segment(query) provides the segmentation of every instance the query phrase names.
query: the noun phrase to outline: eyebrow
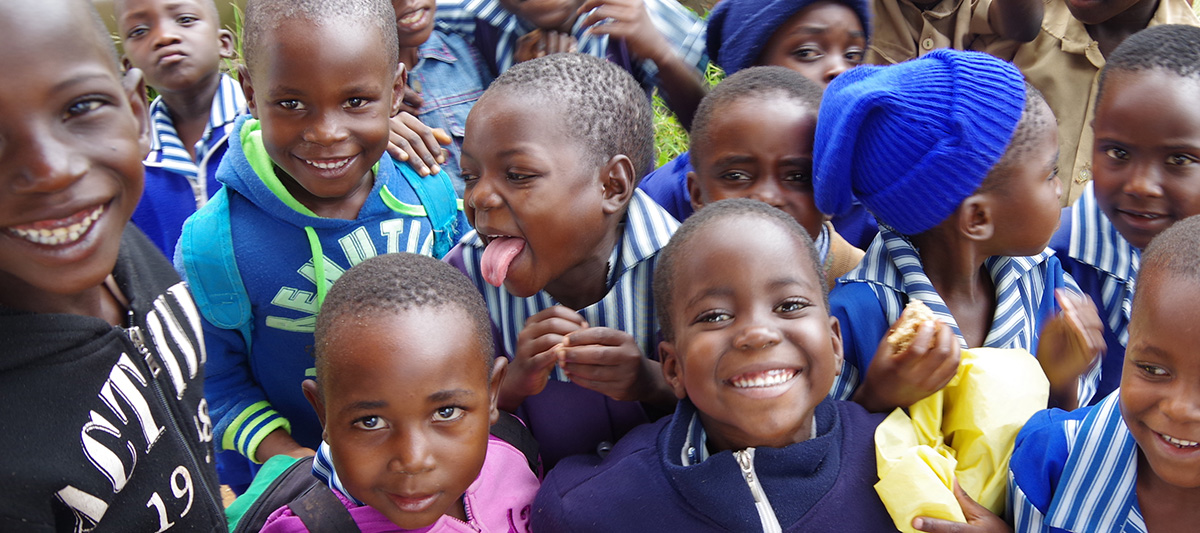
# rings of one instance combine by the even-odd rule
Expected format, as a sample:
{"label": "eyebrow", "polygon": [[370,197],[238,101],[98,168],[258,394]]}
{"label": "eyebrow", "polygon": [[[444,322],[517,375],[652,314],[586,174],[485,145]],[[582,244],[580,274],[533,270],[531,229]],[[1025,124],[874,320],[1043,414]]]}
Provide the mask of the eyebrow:
{"label": "eyebrow", "polygon": [[66,90],[76,85],[80,85],[95,80],[99,80],[106,81],[110,80],[117,81],[118,85],[120,80],[114,80],[111,72],[105,71],[95,71],[81,74],[68,78],[57,83],[51,88],[51,92],[55,93]]}
{"label": "eyebrow", "polygon": [[471,398],[475,396],[475,392],[467,389],[452,389],[448,390],[444,390],[433,393],[428,397],[428,401],[435,403],[444,402],[459,399]]}
{"label": "eyebrow", "polygon": [[379,400],[369,401],[365,400],[361,401],[353,402],[342,407],[341,412],[346,413],[358,411],[367,411],[380,409],[388,406],[387,401],[377,401]]}

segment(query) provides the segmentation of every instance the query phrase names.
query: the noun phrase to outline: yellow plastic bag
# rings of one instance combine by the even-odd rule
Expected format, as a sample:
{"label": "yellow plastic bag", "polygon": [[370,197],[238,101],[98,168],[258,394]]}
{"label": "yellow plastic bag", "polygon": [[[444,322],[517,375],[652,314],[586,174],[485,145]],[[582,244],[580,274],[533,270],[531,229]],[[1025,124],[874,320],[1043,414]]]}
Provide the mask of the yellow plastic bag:
{"label": "yellow plastic bag", "polygon": [[892,412],[878,428],[875,437],[879,482],[874,486],[899,530],[913,533],[912,518],[922,516],[966,522],[952,490],[954,478],[972,498],[1000,516],[1004,511],[1008,464],[1017,432],[1033,414],[1046,407],[1049,395],[1049,384],[1037,360],[1025,350],[978,348],[963,351],[957,374],[944,389],[910,406],[908,415],[901,408]]}

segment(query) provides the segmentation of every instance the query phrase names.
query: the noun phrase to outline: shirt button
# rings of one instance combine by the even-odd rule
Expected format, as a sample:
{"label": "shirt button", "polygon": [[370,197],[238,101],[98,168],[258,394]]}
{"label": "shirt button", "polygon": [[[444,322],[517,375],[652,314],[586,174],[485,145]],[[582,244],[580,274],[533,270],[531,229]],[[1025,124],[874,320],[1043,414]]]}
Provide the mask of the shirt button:
{"label": "shirt button", "polygon": [[932,38],[925,38],[921,43],[922,48],[928,51],[934,48],[934,42]]}
{"label": "shirt button", "polygon": [[1092,173],[1089,166],[1081,169],[1075,181],[1080,184],[1084,184],[1092,179]]}

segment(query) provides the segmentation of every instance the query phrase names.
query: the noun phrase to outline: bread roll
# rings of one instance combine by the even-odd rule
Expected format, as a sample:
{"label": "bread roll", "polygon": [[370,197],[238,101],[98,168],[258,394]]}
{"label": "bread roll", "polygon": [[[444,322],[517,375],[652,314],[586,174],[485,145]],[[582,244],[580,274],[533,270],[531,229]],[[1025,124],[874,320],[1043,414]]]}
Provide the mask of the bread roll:
{"label": "bread roll", "polygon": [[919,300],[914,299],[909,301],[903,313],[899,322],[886,339],[896,353],[904,352],[911,345],[921,325],[927,321],[937,321],[936,317],[927,305]]}

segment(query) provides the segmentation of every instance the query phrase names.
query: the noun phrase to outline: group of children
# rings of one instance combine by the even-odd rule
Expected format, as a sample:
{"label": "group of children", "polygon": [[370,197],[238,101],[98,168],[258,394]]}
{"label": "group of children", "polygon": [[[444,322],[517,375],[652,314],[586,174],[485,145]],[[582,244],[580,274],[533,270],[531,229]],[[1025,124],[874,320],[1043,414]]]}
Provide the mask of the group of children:
{"label": "group of children", "polygon": [[[574,531],[672,530],[1175,531],[1196,523],[1200,361],[1192,362],[1200,265],[1200,179],[1200,27],[1167,24],[1130,34],[1175,4],[1142,0],[1114,14],[1071,3],[1068,33],[1086,31],[1101,53],[1085,135],[1056,115],[1064,103],[1019,61],[1062,26],[1038,2],[723,0],[705,22],[670,0],[504,1],[250,0],[244,13],[237,80],[220,68],[236,49],[211,0],[117,0],[121,59],[88,0],[21,0],[0,5],[5,77],[0,87],[0,324],[9,348],[0,381],[9,448],[0,530],[222,530],[260,523],[263,530]],[[1036,357],[1050,385],[1050,408],[1029,420],[1010,451],[1008,512],[1001,518],[958,493],[968,525],[927,517],[896,524],[873,486],[878,476],[873,435],[886,414],[940,391],[956,374],[961,350],[984,346],[1022,350]],[[225,483],[249,502],[283,490],[269,459],[311,457],[297,475],[342,513],[313,512],[309,498],[227,520],[217,487]],[[650,90],[657,89],[691,132],[689,153],[655,172]],[[907,347],[888,340],[915,300],[930,308]],[[729,75],[706,95],[700,71],[710,57]],[[1059,171],[1067,157],[1089,171],[1078,192]],[[943,47],[1014,52],[1016,66],[992,55]],[[1089,142],[1087,162],[1071,154],[1076,136]],[[901,25],[912,30],[913,46],[895,44]]]}

